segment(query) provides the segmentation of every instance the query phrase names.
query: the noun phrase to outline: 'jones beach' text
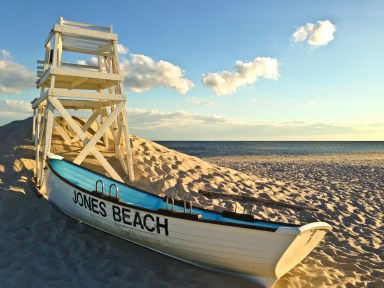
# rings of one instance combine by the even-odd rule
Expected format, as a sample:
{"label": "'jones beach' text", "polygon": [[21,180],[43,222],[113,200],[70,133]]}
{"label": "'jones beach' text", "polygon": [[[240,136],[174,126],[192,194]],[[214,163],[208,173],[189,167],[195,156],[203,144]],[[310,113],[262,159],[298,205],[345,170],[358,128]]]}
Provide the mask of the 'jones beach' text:
{"label": "'jones beach' text", "polygon": [[[111,212],[112,220],[119,223],[123,223],[129,226],[135,227],[146,231],[159,234],[163,234],[168,236],[168,219],[166,218],[162,219],[158,216],[153,216],[150,214],[143,214],[146,212],[133,211],[129,208],[111,204]],[[105,218],[111,217],[108,214],[107,204],[103,200],[89,196],[81,192],[74,190],[74,193],[72,199],[74,203],[88,210]]]}

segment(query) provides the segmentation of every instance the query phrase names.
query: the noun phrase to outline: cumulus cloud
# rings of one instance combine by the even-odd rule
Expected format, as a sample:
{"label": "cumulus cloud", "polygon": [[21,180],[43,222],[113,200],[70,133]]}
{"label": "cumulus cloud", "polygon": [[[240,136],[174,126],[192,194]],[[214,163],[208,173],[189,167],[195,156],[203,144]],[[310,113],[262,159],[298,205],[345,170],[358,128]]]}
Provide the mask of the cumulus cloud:
{"label": "cumulus cloud", "polygon": [[308,23],[304,26],[299,27],[292,35],[293,42],[301,42],[306,41],[311,46],[317,47],[320,46],[324,46],[334,39],[334,34],[336,30],[336,26],[328,20],[323,21],[319,21],[315,24],[311,23]]}
{"label": "cumulus cloud", "polygon": [[20,64],[16,63],[11,60],[11,55],[9,51],[5,50],[1,50],[0,57],[0,94],[19,94],[23,89],[32,88],[34,87],[35,78],[35,74],[26,67]]}
{"label": "cumulus cloud", "polygon": [[216,95],[227,95],[236,92],[238,88],[256,82],[259,78],[263,78],[275,80],[279,78],[279,73],[278,68],[279,64],[276,58],[259,57],[249,62],[236,61],[235,66],[235,72],[224,71],[219,73],[208,73],[203,75],[202,81],[204,85],[213,90]]}
{"label": "cumulus cloud", "polygon": [[98,58],[94,56],[92,57],[87,60],[80,60],[76,61],[77,64],[84,65],[94,65],[92,66],[98,65]]}
{"label": "cumulus cloud", "polygon": [[148,56],[136,54],[130,54],[130,60],[124,58],[121,63],[121,67],[125,78],[125,86],[136,92],[140,92],[148,90],[155,87],[169,87],[175,89],[184,94],[196,85],[184,77],[184,71],[179,67],[171,63],[161,60],[157,62]]}
{"label": "cumulus cloud", "polygon": [[128,53],[128,49],[121,44],[117,44],[117,52],[120,54],[126,54]]}

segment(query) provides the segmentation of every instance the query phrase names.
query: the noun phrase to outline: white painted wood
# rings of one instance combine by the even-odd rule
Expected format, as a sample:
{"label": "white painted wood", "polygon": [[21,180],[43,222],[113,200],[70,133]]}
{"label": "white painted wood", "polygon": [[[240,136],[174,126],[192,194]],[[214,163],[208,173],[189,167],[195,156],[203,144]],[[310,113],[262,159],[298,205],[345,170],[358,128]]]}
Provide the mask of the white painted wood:
{"label": "white painted wood", "polygon": [[80,28],[77,27],[63,26],[56,24],[54,27],[54,31],[62,33],[64,35],[68,35],[66,34],[73,35],[77,35],[81,36],[83,35],[88,37],[101,39],[112,40],[117,40],[117,35],[112,33],[96,31]]}
{"label": "white painted wood", "polygon": [[53,121],[54,113],[54,108],[49,102],[46,108],[47,112],[47,116],[44,139],[44,145],[42,157],[41,161],[40,174],[38,185],[40,187],[42,187],[44,168],[45,167],[46,159],[47,156],[50,151],[52,134]]}
{"label": "white painted wood", "polygon": [[[56,109],[60,114],[67,122],[80,139],[81,140],[85,143],[88,143],[89,139],[86,135],[80,128],[61,104],[60,101],[53,97],[49,97],[49,101],[53,104]],[[94,147],[91,151],[97,160],[101,163],[103,167],[112,178],[118,181],[123,182],[124,182],[122,179],[114,169],[108,162],[100,152]],[[77,164],[82,164],[80,163],[79,163],[73,162]]]}
{"label": "white painted wood", "polygon": [[71,143],[71,139],[67,132],[63,129],[61,125],[54,119],[53,120],[53,127],[60,135],[64,140],[66,144],[70,144]]}
{"label": "white painted wood", "polygon": [[89,153],[96,144],[97,142],[103,135],[112,123],[116,118],[119,113],[124,109],[125,103],[126,102],[121,102],[116,108],[108,117],[95,134],[88,142],[86,145],[77,157],[75,158],[74,163],[81,163]]}
{"label": "white painted wood", "polygon": [[84,77],[81,77],[77,78],[73,81],[70,84],[70,89],[73,89],[82,84],[86,82],[89,78]]}
{"label": "white painted wood", "polygon": [[123,115],[122,119],[123,123],[123,130],[126,156],[127,165],[128,169],[128,175],[131,182],[134,182],[135,180],[133,168],[133,162],[132,157],[131,144],[129,136],[127,119],[126,117],[125,108],[123,111]]}
{"label": "white painted wood", "polygon": [[55,33],[55,37],[53,50],[53,54],[51,68],[49,69],[52,69],[59,68],[58,61],[58,56],[59,42],[59,38],[61,36],[57,33]]}
{"label": "white painted wood", "polygon": [[64,21],[63,17],[60,17],[61,19],[59,24],[61,25],[65,25],[79,27],[87,29],[95,30],[99,30],[105,32],[112,32],[111,26],[109,27],[100,26],[96,25],[92,25],[84,23],[65,20]]}
{"label": "white painted wood", "polygon": [[98,69],[98,67],[93,65],[78,64],[63,62],[62,65],[62,67],[66,67],[82,69]]}
{"label": "white painted wood", "polygon": [[65,68],[55,67],[50,67],[49,72],[50,74],[55,75],[66,76],[77,77],[75,78],[82,77],[97,79],[104,80],[118,81],[122,81],[123,80],[123,76],[118,74],[113,74],[101,72],[93,71],[81,70]]}
{"label": "white painted wood", "polygon": [[39,176],[38,176],[40,173],[39,165],[40,159],[40,137],[41,133],[40,132],[41,127],[43,127],[41,112],[41,108],[43,107],[37,106],[37,111],[38,116],[37,119],[36,132],[36,136],[34,140],[35,152],[35,164],[36,162],[34,174],[36,183],[38,183]]}
{"label": "white painted wood", "polygon": [[74,90],[69,90],[60,88],[56,88],[54,89],[49,89],[47,95],[52,96],[70,98],[84,98],[88,99],[109,100],[125,100],[125,96],[121,94],[100,93],[98,92],[86,92]]}
{"label": "white painted wood", "polygon": [[38,107],[43,101],[45,101],[48,96],[48,89],[46,89],[43,87],[42,86],[40,93],[40,97],[32,103],[32,108],[34,109]]}
{"label": "white painted wood", "polygon": [[[112,33],[112,26],[106,27],[65,20],[60,16],[59,21],[50,32],[44,43],[45,51],[44,61],[38,61],[36,86],[41,89],[40,97],[31,104],[34,110],[43,105],[53,105],[59,113],[77,133],[72,140],[54,118],[48,129],[46,118],[42,121],[34,120],[42,128],[33,128],[34,135],[43,130],[45,135],[55,129],[68,144],[81,140],[85,148],[76,158],[76,163],[81,163],[88,154],[92,153],[112,178],[122,181],[121,177],[96,148],[97,140],[102,138],[106,147],[114,152],[115,156],[120,162],[126,174],[133,174],[132,162],[130,158],[130,144],[125,143],[129,138],[127,123],[122,120],[126,117],[124,108],[126,101],[123,88],[124,77],[121,72],[119,66],[117,48],[117,35]],[[98,56],[98,65],[81,65],[74,63],[63,63],[63,53],[77,52]],[[94,110],[91,118],[87,120],[84,126],[80,128],[66,110],[75,110],[86,109]],[[101,113],[102,124],[96,122],[99,128],[90,140],[85,134],[91,124],[95,122]],[[46,146],[41,133],[35,146],[39,149],[43,146],[43,153],[49,154],[50,146]],[[114,147],[110,147],[109,138],[114,139]],[[36,169],[39,173],[44,165],[37,165]],[[105,93],[105,89],[109,89],[109,93]],[[35,159],[39,158],[38,152]]]}

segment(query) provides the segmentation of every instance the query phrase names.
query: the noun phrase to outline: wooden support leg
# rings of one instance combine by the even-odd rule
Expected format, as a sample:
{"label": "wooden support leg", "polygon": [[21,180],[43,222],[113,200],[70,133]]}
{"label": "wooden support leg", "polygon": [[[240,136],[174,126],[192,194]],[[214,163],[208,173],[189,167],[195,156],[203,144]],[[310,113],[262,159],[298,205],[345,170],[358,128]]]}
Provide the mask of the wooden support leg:
{"label": "wooden support leg", "polygon": [[[36,182],[34,183],[38,184],[40,179],[40,171],[42,168],[42,166],[40,162],[40,146],[42,141],[41,137],[43,134],[45,130],[45,125],[47,117],[47,109],[45,109],[44,116],[41,115],[40,120],[39,128],[38,137],[35,138],[35,148],[36,146],[35,157],[36,165],[35,178]],[[39,113],[43,109],[42,105],[40,106],[39,107]]]}
{"label": "wooden support leg", "polygon": [[48,101],[47,110],[47,116],[45,132],[44,139],[44,146],[43,153],[41,161],[40,173],[39,182],[39,187],[42,187],[42,184],[44,180],[44,169],[46,161],[46,158],[50,151],[51,143],[52,132],[53,122],[54,112],[54,108]]}
{"label": "wooden support leg", "polygon": [[122,114],[123,114],[122,117],[124,127],[123,128],[125,144],[126,153],[127,165],[129,176],[130,181],[133,182],[135,181],[133,166],[132,153],[130,140],[128,132],[128,128],[127,117],[125,111],[126,111],[124,107]]}

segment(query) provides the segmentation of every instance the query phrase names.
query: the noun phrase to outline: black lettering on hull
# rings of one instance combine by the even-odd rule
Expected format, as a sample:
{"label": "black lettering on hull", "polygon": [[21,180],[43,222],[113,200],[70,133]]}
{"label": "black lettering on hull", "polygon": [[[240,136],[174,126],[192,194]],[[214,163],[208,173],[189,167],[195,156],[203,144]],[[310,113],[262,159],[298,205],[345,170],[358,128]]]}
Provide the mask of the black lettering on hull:
{"label": "black lettering on hull", "polygon": [[[112,217],[113,221],[118,222],[122,222],[127,225],[140,228],[141,230],[145,230],[152,233],[156,231],[157,234],[161,234],[169,236],[168,227],[168,219],[166,218],[160,219],[159,215],[155,217],[150,214],[146,214],[142,216],[139,211],[131,211],[131,209],[125,207],[121,207],[116,205],[112,205]],[[74,203],[94,213],[103,217],[107,217],[107,204],[103,201],[85,194],[82,194],[81,192],[74,190],[72,199]]]}

